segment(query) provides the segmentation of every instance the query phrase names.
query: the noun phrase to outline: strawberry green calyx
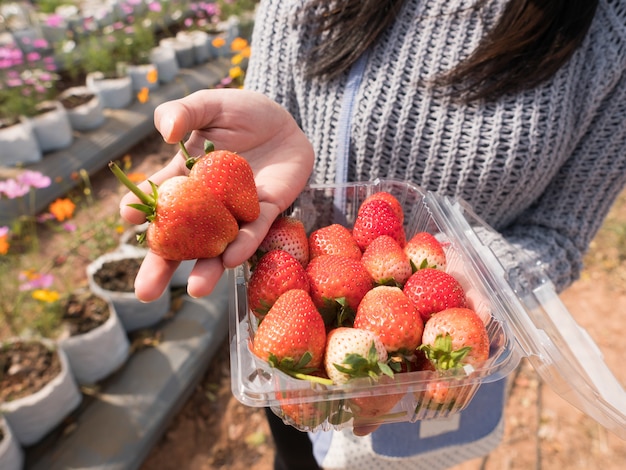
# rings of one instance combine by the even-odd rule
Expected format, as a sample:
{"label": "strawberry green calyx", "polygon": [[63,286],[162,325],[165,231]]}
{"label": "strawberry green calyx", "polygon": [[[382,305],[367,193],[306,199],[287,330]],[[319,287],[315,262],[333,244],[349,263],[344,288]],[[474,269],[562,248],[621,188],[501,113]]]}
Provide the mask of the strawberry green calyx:
{"label": "strawberry green calyx", "polygon": [[109,162],[108,167],[118,179],[124,185],[141,200],[141,204],[129,204],[129,206],[146,213],[146,219],[151,223],[154,219],[156,210],[157,198],[157,185],[150,181],[149,182],[152,189],[151,194],[148,194],[143,191],[134,183],[130,180],[117,164],[113,162]]}
{"label": "strawberry green calyx", "polygon": [[[196,162],[200,157],[192,157],[189,153],[183,141],[179,141],[179,146],[182,152],[186,159],[185,166],[186,164],[187,169],[191,169]],[[215,147],[212,141],[208,140],[205,140],[204,145],[204,153],[205,155],[215,150]]]}
{"label": "strawberry green calyx", "polygon": [[463,365],[463,360],[471,350],[472,348],[468,346],[463,347],[457,350],[453,350],[452,345],[452,337],[447,333],[444,335],[438,335],[435,340],[433,346],[424,344],[420,345],[418,349],[423,350],[428,360],[434,365],[437,370],[451,370],[461,368]]}
{"label": "strawberry green calyx", "polygon": [[373,342],[366,357],[355,353],[348,354],[345,358],[342,364],[333,364],[338,371],[347,375],[351,378],[369,377],[376,380],[383,374],[393,378],[394,373],[387,363],[378,360],[378,353],[375,345]]}

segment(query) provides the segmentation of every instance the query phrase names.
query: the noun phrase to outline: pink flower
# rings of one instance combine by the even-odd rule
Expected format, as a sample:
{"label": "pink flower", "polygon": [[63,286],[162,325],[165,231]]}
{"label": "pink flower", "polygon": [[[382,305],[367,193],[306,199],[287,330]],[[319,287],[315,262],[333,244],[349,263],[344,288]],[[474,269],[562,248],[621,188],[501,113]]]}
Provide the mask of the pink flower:
{"label": "pink flower", "polygon": [[49,45],[49,44],[47,40],[43,38],[38,38],[33,41],[33,47],[40,49],[46,49]]}
{"label": "pink flower", "polygon": [[51,178],[45,175],[40,172],[29,170],[27,170],[15,178],[20,183],[35,188],[44,188],[50,186],[51,182]]}
{"label": "pink flower", "polygon": [[1,226],[0,229],[0,238],[5,237],[9,234],[9,227],[7,226]]}
{"label": "pink flower", "polygon": [[30,270],[27,271],[23,271],[19,273],[19,279],[22,283],[19,288],[21,292],[22,291],[37,289],[45,289],[51,287],[54,281],[54,276],[50,274],[43,274]]}
{"label": "pink flower", "polygon": [[35,62],[41,59],[41,54],[37,52],[31,52],[27,54],[26,59],[29,62]]}
{"label": "pink flower", "polygon": [[58,27],[62,26],[63,22],[63,18],[61,15],[55,14],[50,14],[46,19],[46,24],[51,27]]}
{"label": "pink flower", "polygon": [[5,181],[0,181],[0,194],[3,194],[10,199],[13,199],[21,197],[25,195],[29,192],[30,186],[22,184],[18,182],[14,179],[10,179]]}
{"label": "pink flower", "polygon": [[151,11],[156,12],[160,12],[162,11],[162,7],[160,3],[155,1],[154,2],[150,2],[148,5],[148,9]]}

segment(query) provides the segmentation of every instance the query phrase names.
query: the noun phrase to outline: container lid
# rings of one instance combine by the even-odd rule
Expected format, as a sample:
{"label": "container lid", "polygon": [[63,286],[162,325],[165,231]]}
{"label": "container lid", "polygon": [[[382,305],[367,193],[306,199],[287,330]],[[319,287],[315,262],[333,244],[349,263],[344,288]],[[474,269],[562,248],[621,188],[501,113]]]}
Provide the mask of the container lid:
{"label": "container lid", "polygon": [[600,349],[584,328],[577,323],[558,296],[554,286],[540,265],[522,265],[524,282],[515,273],[507,272],[488,246],[489,233],[495,233],[464,202],[430,193],[425,196],[433,212],[440,212],[438,220],[447,225],[445,231],[455,235],[455,239],[464,241],[462,249],[470,254],[469,259],[476,264],[475,268],[484,278],[484,282],[490,285],[496,297],[493,301],[500,303],[505,316],[523,353],[544,381],[560,396],[621,438],[626,440],[626,391],[605,363]]}

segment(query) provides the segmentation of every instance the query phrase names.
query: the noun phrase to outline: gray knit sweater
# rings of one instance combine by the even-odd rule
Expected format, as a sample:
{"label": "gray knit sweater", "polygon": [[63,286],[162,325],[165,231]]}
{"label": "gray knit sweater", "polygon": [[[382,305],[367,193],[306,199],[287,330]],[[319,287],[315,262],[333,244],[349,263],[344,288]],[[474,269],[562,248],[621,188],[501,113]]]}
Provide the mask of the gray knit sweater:
{"label": "gray knit sweater", "polygon": [[[500,14],[506,1],[492,0],[479,10],[472,8],[473,0],[407,0],[396,22],[368,52],[355,94],[348,132],[347,180],[364,181],[385,177],[411,181],[425,189],[465,199],[485,221],[503,235],[507,242],[494,249],[507,268],[513,267],[524,254],[545,264],[556,289],[563,290],[579,276],[584,252],[626,181],[626,1],[602,0],[588,36],[571,60],[548,82],[531,91],[504,97],[494,102],[454,103],[443,94],[428,85],[430,79],[450,68],[474,49],[483,33]],[[261,2],[252,39],[252,52],[245,87],[262,92],[284,106],[296,119],[313,144],[317,160],[312,181],[318,183],[334,182],[340,141],[342,104],[349,74],[331,82],[304,78],[302,52],[314,37],[310,27],[293,25],[294,12],[302,1],[270,0]]]}

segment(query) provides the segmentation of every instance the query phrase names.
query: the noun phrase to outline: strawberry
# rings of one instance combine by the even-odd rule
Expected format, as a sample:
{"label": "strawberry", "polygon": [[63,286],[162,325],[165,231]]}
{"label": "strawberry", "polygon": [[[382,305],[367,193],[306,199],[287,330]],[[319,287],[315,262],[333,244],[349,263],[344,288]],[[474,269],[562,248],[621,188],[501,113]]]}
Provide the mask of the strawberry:
{"label": "strawberry", "polygon": [[133,184],[115,163],[110,162],[109,167],[122,183],[126,185],[140,200],[141,204],[132,204],[131,206],[145,213],[149,224],[146,234],[149,249],[166,260],[182,260],[214,257],[220,255],[226,247],[237,236],[239,228],[237,221],[220,200],[197,176],[175,176],[162,183],[160,187],[152,184],[152,194],[146,194]]}
{"label": "strawberry", "polygon": [[397,198],[390,193],[385,191],[381,191],[373,194],[369,196],[364,200],[362,204],[366,203],[372,200],[381,200],[386,202],[390,205],[402,224],[404,221],[404,211],[402,205]]}
{"label": "strawberry", "polygon": [[406,242],[406,238],[403,225],[391,206],[383,200],[377,199],[362,203],[359,209],[354,224],[352,231],[353,237],[363,252],[371,242],[380,235],[388,235],[394,238],[403,248]]}
{"label": "strawberry", "polygon": [[[478,366],[489,358],[490,340],[485,326],[479,315],[473,310],[466,308],[449,308],[433,315],[425,324],[423,336],[423,343],[420,348],[425,354],[430,363],[428,368],[439,372],[463,368],[465,365]],[[456,384],[450,380],[438,380],[434,379],[429,383],[424,393],[423,402],[433,401],[436,405],[445,404],[459,409],[469,402],[473,394],[473,390],[470,384]]]}
{"label": "strawberry", "polygon": [[[324,365],[327,375],[336,384],[344,384],[355,378],[369,377],[377,383],[383,383],[393,378],[393,370],[386,364],[387,352],[383,343],[372,331],[354,328],[339,327],[333,330],[328,334]],[[359,418],[372,418],[386,413],[394,407],[399,400],[403,397],[402,393],[377,396],[359,396],[351,398],[348,404],[355,417],[355,424],[359,422]]]}
{"label": "strawberry", "polygon": [[339,224],[332,224],[318,229],[312,232],[309,236],[309,258],[311,259],[324,254],[336,254],[358,259],[362,257],[362,252],[354,239],[349,229]]}
{"label": "strawberry", "polygon": [[[193,174],[218,197],[238,222],[251,222],[257,219],[260,213],[260,207],[252,169],[246,159],[236,153],[224,150],[214,150],[212,143],[206,141],[205,146],[205,155],[195,158],[188,157],[187,166],[191,168],[190,175]],[[186,151],[181,144],[183,151],[187,155]]]}
{"label": "strawberry", "polygon": [[307,275],[309,279],[310,291],[313,302],[323,315],[326,324],[330,327],[350,324],[362,297],[373,287],[373,280],[361,261],[341,255],[323,255],[312,259],[306,269]]}
{"label": "strawberry", "polygon": [[279,297],[260,323],[253,340],[252,351],[258,357],[269,362],[272,367],[278,368],[291,375],[307,374],[316,370],[322,365],[326,340],[325,326],[321,316],[315,307],[308,293],[301,289],[292,289],[284,293]]}
{"label": "strawberry", "polygon": [[485,325],[480,317],[474,310],[467,308],[449,308],[435,314],[425,323],[421,348],[436,370],[440,371],[460,368],[467,364],[475,366],[480,364],[488,359],[490,342]]}
{"label": "strawberry", "polygon": [[393,377],[393,373],[386,363],[387,359],[387,352],[381,340],[371,331],[356,328],[338,327],[328,332],[324,361],[324,366],[327,376],[336,384],[346,384],[350,379],[362,377],[369,377],[376,379],[384,373]]}
{"label": "strawberry", "polygon": [[388,285],[403,286],[412,273],[411,265],[408,257],[402,248],[395,239],[387,235],[381,235],[372,241],[365,250],[362,256],[361,260],[364,265],[376,283],[380,285]]}
{"label": "strawberry", "polygon": [[274,249],[280,249],[288,252],[293,256],[301,263],[303,267],[307,266],[309,259],[309,255],[308,238],[303,224],[299,219],[289,216],[280,216],[275,220],[258,248],[258,255],[262,256],[265,253]]}
{"label": "strawberry", "polygon": [[247,291],[249,308],[257,318],[262,318],[269,310],[281,294],[291,289],[301,289],[309,292],[308,278],[302,265],[290,254],[283,250],[271,250],[260,259],[250,277]]}
{"label": "strawberry", "polygon": [[388,353],[398,353],[411,356],[416,348],[421,344],[424,325],[421,317],[411,301],[400,288],[391,286],[377,286],[366,294],[359,304],[354,323],[354,327],[371,331],[381,339]]}
{"label": "strawberry", "polygon": [[251,222],[259,216],[260,208],[252,171],[247,161],[236,154],[225,151],[215,152],[211,143],[207,142],[205,156],[197,158],[190,157],[181,141],[180,147],[187,156],[187,165],[190,169],[189,176],[176,176],[164,181],[159,188],[151,182],[152,190],[151,194],[144,193],[132,182],[115,163],[110,162],[109,167],[122,183],[127,186],[142,202],[131,206],[145,213],[150,224],[146,232],[148,245],[152,251],[165,259],[178,261],[201,258],[210,258],[220,255],[236,237],[239,229],[238,222]]}
{"label": "strawberry", "polygon": [[451,307],[466,307],[466,299],[464,289],[456,279],[451,275],[438,269],[430,268],[424,268],[417,271],[411,275],[403,287],[403,291],[414,304],[425,322],[428,320],[432,314]]}
{"label": "strawberry", "polygon": [[427,232],[419,232],[412,236],[403,249],[409,258],[414,271],[427,267],[445,270],[447,262],[445,252],[440,242],[431,234]]}

